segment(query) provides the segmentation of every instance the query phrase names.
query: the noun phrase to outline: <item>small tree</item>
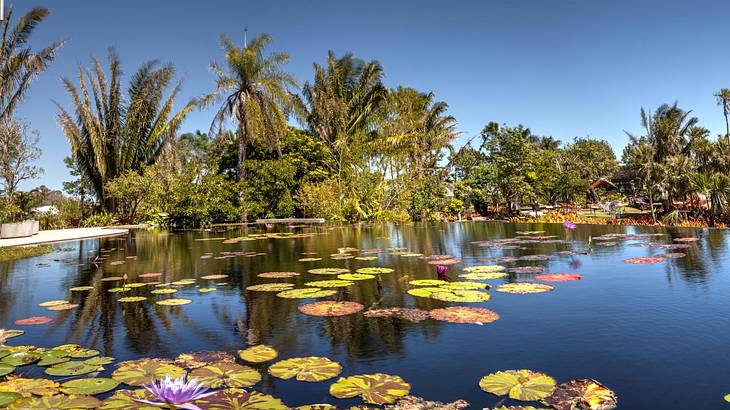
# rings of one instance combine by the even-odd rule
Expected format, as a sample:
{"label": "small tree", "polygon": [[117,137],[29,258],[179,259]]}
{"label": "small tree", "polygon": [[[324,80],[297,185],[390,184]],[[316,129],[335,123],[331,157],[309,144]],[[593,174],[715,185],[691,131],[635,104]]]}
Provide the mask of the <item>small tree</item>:
{"label": "small tree", "polygon": [[40,157],[41,151],[38,147],[39,135],[38,131],[29,131],[29,124],[15,120],[0,122],[0,186],[6,195],[11,201],[18,188],[19,183],[25,180],[37,178],[44,170],[32,164]]}

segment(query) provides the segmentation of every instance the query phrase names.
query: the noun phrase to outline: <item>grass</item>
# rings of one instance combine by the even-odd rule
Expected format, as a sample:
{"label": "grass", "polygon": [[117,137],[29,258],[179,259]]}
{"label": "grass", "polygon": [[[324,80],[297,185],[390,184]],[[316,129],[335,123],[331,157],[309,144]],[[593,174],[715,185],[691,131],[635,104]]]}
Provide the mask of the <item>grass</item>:
{"label": "grass", "polygon": [[11,247],[0,248],[0,262],[15,260],[25,258],[37,256],[49,253],[52,251],[52,247],[49,245],[43,245],[41,246]]}

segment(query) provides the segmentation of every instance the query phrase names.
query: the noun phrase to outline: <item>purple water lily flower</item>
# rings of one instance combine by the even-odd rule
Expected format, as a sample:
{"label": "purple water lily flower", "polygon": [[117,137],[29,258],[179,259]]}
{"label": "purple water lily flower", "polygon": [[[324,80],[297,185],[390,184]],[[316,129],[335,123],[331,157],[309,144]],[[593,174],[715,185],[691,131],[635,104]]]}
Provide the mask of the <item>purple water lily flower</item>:
{"label": "purple water lily flower", "polygon": [[572,230],[576,228],[576,224],[570,221],[567,220],[562,223],[563,227],[567,229]]}
{"label": "purple water lily flower", "polygon": [[208,388],[200,384],[196,379],[186,380],[185,375],[173,380],[170,376],[166,376],[164,380],[154,382],[150,385],[144,385],[143,387],[159,400],[157,401],[138,399],[134,399],[135,401],[156,406],[171,406],[178,409],[201,410],[201,408],[191,402],[219,393],[216,391],[209,392]]}
{"label": "purple water lily flower", "polygon": [[449,268],[446,266],[442,265],[438,265],[436,268],[437,273],[438,277],[444,277],[447,275]]}

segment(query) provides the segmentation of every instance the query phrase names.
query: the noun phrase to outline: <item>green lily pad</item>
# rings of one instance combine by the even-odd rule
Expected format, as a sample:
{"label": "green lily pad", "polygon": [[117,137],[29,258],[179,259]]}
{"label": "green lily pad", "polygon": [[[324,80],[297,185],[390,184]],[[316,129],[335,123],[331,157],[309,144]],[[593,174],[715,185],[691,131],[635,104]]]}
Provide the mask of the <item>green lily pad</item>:
{"label": "green lily pad", "polygon": [[159,410],[161,407],[140,403],[134,399],[155,401],[155,397],[145,389],[137,389],[135,390],[119,390],[114,392],[114,394],[102,402],[100,409],[103,410]]}
{"label": "green lily pad", "polygon": [[506,293],[521,294],[527,294],[542,293],[551,291],[555,288],[550,285],[536,283],[522,282],[517,283],[508,283],[497,286],[496,291]]}
{"label": "green lily pad", "polygon": [[208,293],[216,291],[216,288],[198,288],[198,292],[203,293]]}
{"label": "green lily pad", "polygon": [[0,329],[0,345],[1,347],[4,343],[4,342],[11,338],[13,338],[24,334],[26,332],[22,330],[8,329]]}
{"label": "green lily pad", "polygon": [[138,288],[143,287],[148,285],[148,283],[135,282],[133,283],[127,283],[123,286],[125,287],[132,288]]}
{"label": "green lily pad", "polygon": [[355,274],[342,274],[337,276],[338,279],[350,281],[355,281],[373,279],[377,276],[373,275],[356,273],[353,273]]}
{"label": "green lily pad", "polygon": [[325,275],[337,275],[351,272],[347,269],[341,268],[318,268],[314,269],[311,269],[307,271],[312,274]]}
{"label": "green lily pad", "polygon": [[256,363],[260,363],[272,360],[276,358],[278,354],[276,350],[273,347],[265,345],[256,345],[240,351],[238,353],[240,358],[248,362]]}
{"label": "green lily pad", "polygon": [[18,393],[14,392],[0,392],[0,407],[3,407],[8,405],[16,401],[22,397],[23,396]]}
{"label": "green lily pad", "polygon": [[354,258],[356,260],[366,261],[375,260],[378,258],[375,256],[359,256]]}
{"label": "green lily pad", "polygon": [[122,303],[132,303],[139,302],[147,300],[147,298],[145,297],[137,296],[133,296],[131,297],[124,297],[119,299],[118,301]]}
{"label": "green lily pad", "polygon": [[188,304],[192,302],[192,300],[186,299],[179,299],[172,298],[174,299],[169,299],[161,300],[156,302],[157,305],[170,306],[177,306],[184,305]]}
{"label": "green lily pad", "polygon": [[321,258],[312,257],[308,257],[306,258],[301,258],[297,261],[304,262],[311,262],[320,261],[323,259]]}
{"label": "green lily pad", "polygon": [[496,372],[482,378],[479,382],[479,387],[485,391],[499,396],[506,395],[515,400],[532,401],[543,399],[551,395],[556,390],[556,381],[551,377],[543,373],[525,369],[519,370],[509,370]]}
{"label": "green lily pad", "polygon": [[480,265],[478,266],[463,267],[463,271],[470,273],[477,273],[498,272],[507,269],[503,266],[499,265]]}
{"label": "green lily pad", "polygon": [[52,348],[51,351],[55,352],[59,352],[64,354],[68,357],[75,358],[86,358],[93,357],[99,355],[99,351],[82,347],[76,344],[65,344],[67,345],[62,345]]}
{"label": "green lily pad", "polygon": [[190,377],[196,379],[203,385],[207,387],[217,389],[225,387],[235,388],[250,387],[257,383],[261,380],[261,376],[258,371],[250,367],[228,362],[218,362],[195,369],[190,373]]}
{"label": "green lily pad", "polygon": [[155,294],[170,294],[175,293],[179,290],[175,289],[170,289],[167,288],[163,289],[156,289],[151,291],[150,293]]}
{"label": "green lily pad", "polygon": [[184,353],[179,355],[175,360],[176,365],[186,368],[195,369],[214,363],[219,363],[224,362],[231,363],[235,363],[235,357],[226,352],[220,351],[198,351],[196,352]]}
{"label": "green lily pad", "polygon": [[58,394],[59,395],[40,397],[29,397],[18,400],[8,406],[8,409],[21,409],[25,410],[32,409],[36,410],[49,409],[55,410],[64,409],[71,409],[75,410],[82,409],[96,409],[101,405],[101,401],[91,396],[81,396]]}
{"label": "green lily pad", "polygon": [[29,397],[33,395],[40,396],[50,396],[58,393],[59,384],[51,380],[36,378],[9,377],[6,381],[0,383],[0,392],[14,392],[19,394],[24,397]]}
{"label": "green lily pad", "polygon": [[390,268],[380,267],[363,267],[365,268],[360,268],[356,270],[357,273],[364,274],[368,274],[372,275],[373,274],[378,275],[376,274],[390,273],[394,272],[394,269]]}
{"label": "green lily pad", "polygon": [[337,290],[330,289],[312,288],[305,288],[303,289],[295,289],[279,292],[276,296],[284,298],[295,299],[318,298],[332,296],[337,294]]}
{"label": "green lily pad", "polygon": [[45,371],[46,374],[53,376],[74,376],[88,374],[97,371],[99,368],[99,366],[90,365],[84,362],[80,361],[70,361],[58,364],[57,364],[47,368]]}
{"label": "green lily pad", "polygon": [[354,284],[354,282],[346,280],[342,280],[338,279],[339,280],[327,280],[307,282],[303,285],[313,287],[322,288],[345,287],[350,286]]}
{"label": "green lily pad", "polygon": [[113,357],[101,356],[97,357],[94,357],[83,361],[85,364],[93,366],[101,366],[113,363],[115,360]]}
{"label": "green lily pad", "polygon": [[296,376],[297,381],[320,382],[335,377],[342,372],[342,368],[340,364],[325,357],[303,357],[301,358],[294,358],[280,361],[273,364],[269,367],[269,373],[274,376],[283,379],[290,379]]}
{"label": "green lily pad", "polygon": [[351,398],[359,396],[367,403],[380,405],[393,403],[399,398],[407,395],[410,391],[411,386],[400,377],[393,375],[378,373],[373,374],[367,374],[341,378],[335,383],[331,385],[329,391],[331,395],[337,398]]}
{"label": "green lily pad", "polygon": [[245,290],[252,291],[275,292],[290,290],[295,286],[290,283],[266,283],[268,284],[263,284],[248,286]]}
{"label": "green lily pad", "polygon": [[508,274],[504,272],[477,272],[473,273],[470,273],[458,275],[460,277],[470,280],[490,280],[502,278],[508,276]]}
{"label": "green lily pad", "polygon": [[425,279],[421,279],[423,280],[413,280],[409,282],[410,285],[417,286],[439,286],[447,284],[448,282],[441,280]]}
{"label": "green lily pad", "polygon": [[116,287],[108,290],[108,292],[115,293],[120,293],[127,292],[131,290],[131,288],[125,287]]}
{"label": "green lily pad", "polygon": [[71,360],[71,358],[67,356],[65,352],[51,350],[43,353],[41,355],[40,361],[36,363],[39,366],[50,366],[66,362]]}
{"label": "green lily pad", "polygon": [[48,307],[64,305],[69,303],[68,301],[62,300],[53,300],[44,302],[38,304],[38,306],[43,307]]}
{"label": "green lily pad", "polygon": [[68,310],[76,308],[80,305],[76,304],[66,303],[68,304],[56,305],[48,307],[47,308],[48,310],[53,311],[57,311]]}
{"label": "green lily pad", "polygon": [[196,282],[193,280],[178,280],[180,281],[176,281],[172,282],[172,285],[182,286],[186,286],[194,284]]}
{"label": "green lily pad", "polygon": [[0,377],[13,373],[16,369],[16,366],[0,362]]}
{"label": "green lily pad", "polygon": [[80,292],[93,290],[95,288],[92,286],[80,286],[78,287],[73,287],[69,289],[69,291],[76,292]]}
{"label": "green lily pad", "polygon": [[477,282],[473,282],[466,281],[462,282],[451,282],[441,286],[440,287],[444,289],[457,290],[468,290],[487,289],[490,287],[488,284]]}
{"label": "green lily pad", "polygon": [[463,302],[472,303],[488,301],[491,297],[491,295],[485,292],[474,290],[454,290],[444,289],[441,291],[432,293],[430,297],[433,299],[449,302]]}
{"label": "green lily pad", "polygon": [[94,395],[104,393],[115,389],[120,383],[115,380],[107,378],[84,378],[82,379],[72,380],[62,384],[60,389],[62,393],[68,394],[87,395]]}
{"label": "green lily pad", "polygon": [[243,410],[286,410],[290,408],[279,399],[269,395],[254,391],[248,392],[242,389],[225,389],[214,395],[196,401],[193,403],[207,410],[228,410],[232,409]]}
{"label": "green lily pad", "polygon": [[40,360],[42,354],[35,352],[21,351],[19,352],[12,353],[4,357],[0,362],[12,366],[23,366],[31,364],[36,362]]}
{"label": "green lily pad", "polygon": [[125,384],[133,386],[141,386],[152,383],[153,381],[163,379],[168,376],[174,379],[186,374],[185,370],[175,365],[170,360],[156,359],[139,359],[141,360],[128,361],[120,363],[118,367],[112,374],[113,379]]}
{"label": "green lily pad", "polygon": [[438,287],[424,287],[422,288],[418,288],[410,289],[406,292],[413,296],[419,297],[430,298],[433,293],[445,290]]}

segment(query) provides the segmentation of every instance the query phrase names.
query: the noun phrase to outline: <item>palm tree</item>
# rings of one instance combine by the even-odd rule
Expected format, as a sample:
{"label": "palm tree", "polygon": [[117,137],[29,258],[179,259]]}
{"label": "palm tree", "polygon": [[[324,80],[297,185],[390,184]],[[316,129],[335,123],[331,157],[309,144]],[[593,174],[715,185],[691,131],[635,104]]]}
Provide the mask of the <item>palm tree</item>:
{"label": "palm tree", "polygon": [[23,98],[32,80],[47,68],[49,63],[55,59],[57,50],[62,46],[63,42],[55,42],[39,51],[34,53],[28,45],[28,40],[34,30],[50,13],[46,8],[38,7],[33,8],[16,22],[15,26],[11,27],[11,20],[13,11],[11,6],[0,24],[0,30],[2,30],[2,41],[0,45],[0,121],[4,122],[11,118],[14,110]]}
{"label": "palm tree", "polygon": [[656,155],[654,147],[650,144],[644,142],[633,146],[632,149],[635,160],[639,167],[643,187],[647,194],[650,205],[651,214],[653,223],[657,222],[654,206],[654,195],[657,188],[659,176],[661,172],[661,165],[656,163],[654,159]]}
{"label": "palm tree", "polygon": [[726,127],[726,137],[730,142],[730,124],[728,121],[728,117],[730,114],[730,89],[722,88],[715,94],[716,100],[718,105],[722,106]]}
{"label": "palm tree", "polygon": [[352,54],[346,54],[339,59],[329,50],[326,67],[314,64],[315,73],[313,82],[304,84],[303,95],[306,106],[305,122],[309,131],[320,138],[326,145],[336,160],[337,166],[336,173],[341,174],[348,161],[354,160],[353,147],[366,141],[374,136],[377,111],[386,100],[387,90],[382,84],[383,70],[379,62],[375,61],[367,62],[354,58]]}
{"label": "palm tree", "polygon": [[[287,116],[294,108],[295,99],[291,90],[300,87],[294,77],[281,68],[290,60],[288,54],[277,52],[265,56],[265,48],[273,39],[267,34],[262,34],[240,48],[228,37],[224,35],[220,37],[220,43],[225,55],[227,69],[214,62],[209,67],[216,76],[215,91],[201,98],[200,105],[206,107],[223,101],[214,117],[211,131],[216,128],[220,130],[228,119],[237,124],[236,135],[238,145],[238,167],[237,178],[239,182],[245,179],[246,171],[245,165],[247,145],[252,142],[261,141],[270,147],[278,147],[279,136],[287,130]],[[243,211],[241,217],[241,222],[246,222],[248,217],[245,202],[245,191],[241,189],[239,196]]]}
{"label": "palm tree", "polygon": [[693,180],[693,184],[697,192],[705,196],[709,205],[709,223],[712,228],[716,223],[716,217],[719,212],[724,210],[730,196],[730,177],[718,172],[713,173],[695,173]]}
{"label": "palm tree", "polygon": [[100,63],[93,58],[93,69],[78,68],[78,87],[68,78],[64,78],[63,82],[72,100],[73,114],[56,103],[59,109],[57,119],[71,146],[73,157],[84,177],[89,178],[95,194],[105,210],[113,211],[115,207],[114,201],[107,196],[106,183],[130,170],[141,171],[143,167],[154,163],[169,140],[173,138],[183,119],[195,106],[195,101],[188,102],[178,113],[173,111],[174,101],[182,86],[178,82],[167,97],[163,99],[165,91],[172,82],[175,72],[174,67],[170,64],[159,67],[157,62],[153,61],[143,64],[132,78],[125,96],[120,89],[121,79],[120,61],[111,49],[108,56],[109,66],[109,81]]}

